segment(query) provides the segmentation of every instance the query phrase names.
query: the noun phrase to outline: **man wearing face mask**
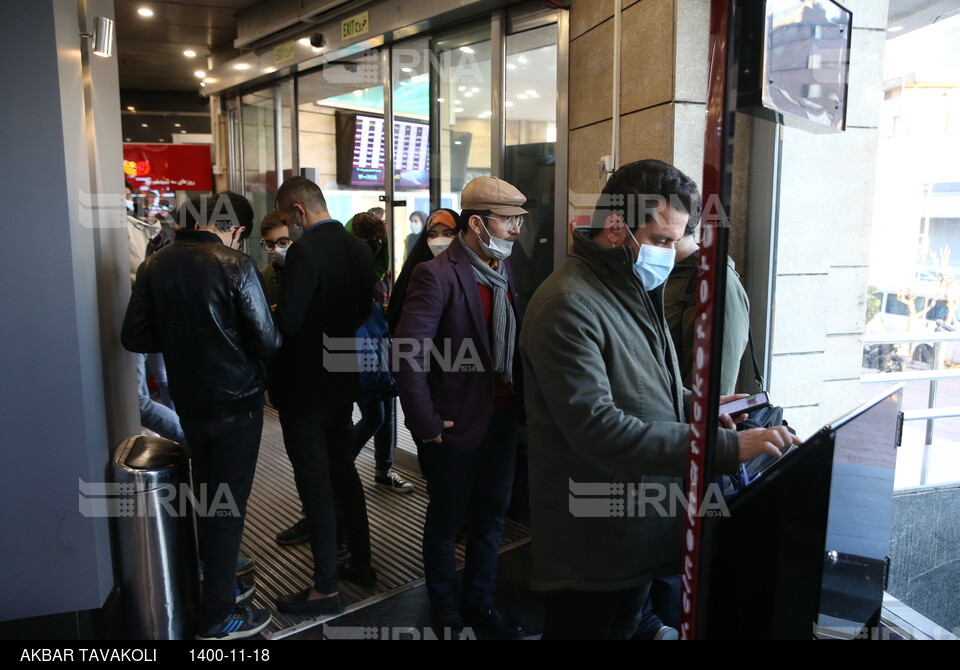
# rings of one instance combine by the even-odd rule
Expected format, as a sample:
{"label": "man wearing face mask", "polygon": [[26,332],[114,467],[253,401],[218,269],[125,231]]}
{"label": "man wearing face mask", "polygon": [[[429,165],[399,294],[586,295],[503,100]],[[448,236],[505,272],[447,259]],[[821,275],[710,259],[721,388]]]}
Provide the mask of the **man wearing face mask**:
{"label": "man wearing face mask", "polygon": [[287,253],[292,242],[288,226],[282,223],[278,214],[274,211],[268,213],[261,222],[261,240],[260,245],[266,250],[269,264],[260,270],[264,280],[265,292],[269,303],[273,308],[279,300],[282,275]]}
{"label": "man wearing face mask", "polygon": [[226,486],[236,507],[226,513],[200,517],[198,526],[204,577],[198,632],[199,639],[232,639],[256,635],[271,622],[269,610],[251,610],[236,604],[235,576],[247,502],[253,481],[263,423],[263,396],[266,386],[265,361],[277,354],[281,337],[273,322],[256,265],[250,257],[237,250],[253,225],[253,211],[246,199],[232,192],[185,204],[180,213],[181,227],[173,243],[147,258],[139,267],[122,328],[121,341],[127,350],[143,353],[162,352],[167,364],[170,392],[190,448],[194,483],[210,498]]}
{"label": "man wearing face mask", "polygon": [[[494,603],[498,551],[513,482],[519,401],[515,394],[519,370],[516,345],[523,313],[507,259],[523,224],[525,196],[509,183],[493,177],[479,177],[467,184],[461,195],[461,232],[433,259],[417,265],[410,279],[394,341],[395,370],[407,426],[418,441],[419,463],[427,480],[429,499],[423,541],[425,577],[435,628],[459,630],[465,624],[484,634],[499,637],[518,637],[523,629],[502,613]],[[461,527],[466,532],[466,558],[461,588],[457,593],[455,543]],[[427,343],[432,343],[445,363],[429,352]]]}
{"label": "man wearing face mask", "polygon": [[[341,342],[355,343],[355,333],[371,312],[375,275],[372,249],[330,216],[322,190],[311,180],[297,176],[286,180],[277,192],[276,209],[283,225],[304,231],[301,238],[291,246],[286,258],[280,297],[275,316],[285,340],[276,362],[270,395],[278,410],[286,449],[292,465],[297,489],[303,508],[314,564],[312,584],[296,592],[280,596],[277,601],[279,611],[307,616],[333,613],[342,610],[337,577],[368,587],[375,585],[377,576],[371,564],[370,536],[363,488],[354,465],[352,407],[360,392],[356,350],[327,356],[326,351],[343,351]],[[350,561],[338,569],[336,526],[333,503],[334,489],[343,509]],[[352,362],[352,368],[344,368],[344,358]]]}
{"label": "man wearing face mask", "polygon": [[[675,243],[683,237],[688,221],[699,219],[700,197],[695,183],[676,168],[656,160],[641,160],[618,169],[607,182],[586,233],[575,232],[570,257],[537,289],[529,307],[521,338],[528,429],[533,566],[532,587],[545,593],[544,639],[629,639],[635,632],[652,578],[680,573],[682,511],[671,516],[648,504],[631,514],[581,512],[571,497],[584,492],[577,485],[605,484],[608,493],[625,493],[630,485],[659,486],[670,497],[682,483],[687,462],[689,430],[684,409],[690,393],[683,388],[677,358],[663,312],[663,285],[673,265]],[[725,417],[717,439],[717,471],[733,473],[739,464],[765,452],[777,455],[795,441],[785,428],[736,432],[729,417]]]}

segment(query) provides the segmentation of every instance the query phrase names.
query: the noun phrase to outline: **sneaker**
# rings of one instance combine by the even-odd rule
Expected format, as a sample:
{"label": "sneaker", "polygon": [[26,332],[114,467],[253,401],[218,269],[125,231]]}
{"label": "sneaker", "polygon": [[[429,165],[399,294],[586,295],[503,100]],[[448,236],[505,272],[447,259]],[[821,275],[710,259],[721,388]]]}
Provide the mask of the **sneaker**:
{"label": "sneaker", "polygon": [[240,577],[248,575],[256,569],[257,565],[254,559],[246,557],[238,556],[235,572],[236,576]]}
{"label": "sneaker", "polygon": [[253,596],[256,589],[255,580],[251,578],[237,578],[235,589],[235,602],[239,604]]}
{"label": "sneaker", "polygon": [[350,549],[344,544],[342,544],[337,547],[336,554],[336,558],[338,565],[346,562],[350,559],[352,555]]}
{"label": "sneaker", "polygon": [[403,494],[412,493],[414,488],[413,485],[404,480],[392,470],[385,473],[378,471],[375,475],[375,485],[380,488]]}
{"label": "sneaker", "polygon": [[281,545],[295,545],[309,540],[309,533],[306,526],[306,519],[301,517],[295,524],[277,534],[275,538],[276,542]]}
{"label": "sneaker", "polygon": [[244,606],[237,606],[231,614],[210,630],[196,636],[196,640],[226,640],[241,639],[251,637],[259,633],[268,626],[272,619],[270,612],[265,609],[251,609]]}
{"label": "sneaker", "polygon": [[656,640],[679,640],[679,633],[677,629],[664,625],[658,630],[653,639]]}

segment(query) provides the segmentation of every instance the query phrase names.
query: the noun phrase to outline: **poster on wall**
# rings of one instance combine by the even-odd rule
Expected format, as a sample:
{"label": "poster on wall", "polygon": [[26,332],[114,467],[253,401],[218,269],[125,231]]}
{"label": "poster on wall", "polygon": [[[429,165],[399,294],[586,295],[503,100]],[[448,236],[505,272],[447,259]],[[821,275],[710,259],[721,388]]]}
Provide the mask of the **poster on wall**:
{"label": "poster on wall", "polygon": [[172,209],[176,191],[212,191],[211,145],[182,145],[123,143],[123,170],[125,180],[133,186],[134,193],[144,197],[146,213],[152,216]]}

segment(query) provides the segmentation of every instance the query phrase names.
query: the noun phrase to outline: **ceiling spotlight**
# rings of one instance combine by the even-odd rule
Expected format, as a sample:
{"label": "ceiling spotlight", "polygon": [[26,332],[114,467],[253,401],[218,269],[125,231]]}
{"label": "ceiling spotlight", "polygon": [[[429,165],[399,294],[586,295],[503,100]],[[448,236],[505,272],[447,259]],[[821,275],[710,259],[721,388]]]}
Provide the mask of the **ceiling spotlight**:
{"label": "ceiling spotlight", "polygon": [[453,143],[456,145],[462,145],[462,141],[458,140]]}
{"label": "ceiling spotlight", "polygon": [[180,123],[174,123],[173,125],[178,128],[182,126],[181,125]]}
{"label": "ceiling spotlight", "polygon": [[125,139],[126,142],[130,142],[132,141],[131,138],[128,137],[126,138]]}
{"label": "ceiling spotlight", "polygon": [[462,46],[464,47],[460,47],[460,51],[466,53],[474,53],[473,49],[467,46]]}
{"label": "ceiling spotlight", "polygon": [[241,70],[241,71],[249,69],[251,67],[250,64],[246,63],[238,63],[233,67],[237,70]]}
{"label": "ceiling spotlight", "polygon": [[412,68],[408,67],[405,67],[401,68],[402,72],[406,73],[410,73],[413,71]]}
{"label": "ceiling spotlight", "polygon": [[476,93],[480,91],[481,90],[477,87],[474,87],[470,90],[474,93]]}
{"label": "ceiling spotlight", "polygon": [[191,58],[195,57],[197,55],[195,51],[193,50],[186,50],[182,52],[185,57]]}
{"label": "ceiling spotlight", "polygon": [[187,131],[182,129],[181,131],[180,129],[180,133],[182,134],[186,134],[187,132]]}
{"label": "ceiling spotlight", "polygon": [[453,110],[456,113],[461,113],[465,110],[461,107],[458,107]]}
{"label": "ceiling spotlight", "polygon": [[455,100],[454,103],[456,105],[461,105],[462,103],[462,101],[460,100]]}
{"label": "ceiling spotlight", "polygon": [[143,123],[142,122],[141,127],[146,128],[150,127],[149,126],[147,123]]}
{"label": "ceiling spotlight", "polygon": [[147,17],[152,17],[154,14],[153,10],[143,7],[145,8],[140,8],[136,11],[140,16]]}
{"label": "ceiling spotlight", "polygon": [[165,141],[164,138],[158,138],[159,143],[160,142],[164,142]]}
{"label": "ceiling spotlight", "polygon": [[208,77],[207,77],[203,79],[204,84],[205,83],[214,83],[218,80],[216,78]]}
{"label": "ceiling spotlight", "polygon": [[464,97],[468,97],[468,98],[473,96],[473,93],[471,92],[466,92],[465,94],[464,92]]}
{"label": "ceiling spotlight", "polygon": [[461,92],[466,91],[466,87],[464,86],[459,86],[457,90]]}
{"label": "ceiling spotlight", "polygon": [[518,94],[517,97],[519,99],[524,100],[528,99],[529,96],[525,94]]}
{"label": "ceiling spotlight", "polygon": [[507,101],[504,103],[505,107],[509,107],[507,108],[514,106],[514,103],[511,101]]}
{"label": "ceiling spotlight", "polygon": [[512,63],[508,63],[510,64],[507,64],[507,69],[511,70],[515,70],[516,69],[516,65]]}
{"label": "ceiling spotlight", "polygon": [[526,64],[528,63],[528,59],[525,57],[521,56],[517,59],[520,64]]}
{"label": "ceiling spotlight", "polygon": [[203,70],[199,70],[194,72],[195,76],[202,79],[206,76],[206,74]]}
{"label": "ceiling spotlight", "polygon": [[126,109],[131,112],[135,112],[136,110],[137,109],[133,106],[128,106]]}
{"label": "ceiling spotlight", "polygon": [[297,39],[298,43],[304,46],[310,46],[310,39],[309,37],[305,37],[298,40]]}
{"label": "ceiling spotlight", "polygon": [[205,87],[206,85],[206,83],[202,81],[201,80],[200,85],[201,87]]}

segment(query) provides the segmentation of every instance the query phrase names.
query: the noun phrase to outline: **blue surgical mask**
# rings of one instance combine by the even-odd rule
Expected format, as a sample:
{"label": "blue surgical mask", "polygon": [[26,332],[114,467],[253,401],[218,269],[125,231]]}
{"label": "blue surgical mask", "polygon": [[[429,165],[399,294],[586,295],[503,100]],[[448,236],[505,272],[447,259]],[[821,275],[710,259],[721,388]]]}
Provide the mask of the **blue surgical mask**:
{"label": "blue surgical mask", "polygon": [[[639,246],[639,253],[633,267],[633,271],[640,281],[646,291],[653,290],[665,282],[673,268],[676,254],[675,249],[659,247],[644,244]],[[628,229],[629,233],[636,244],[636,239]]]}

